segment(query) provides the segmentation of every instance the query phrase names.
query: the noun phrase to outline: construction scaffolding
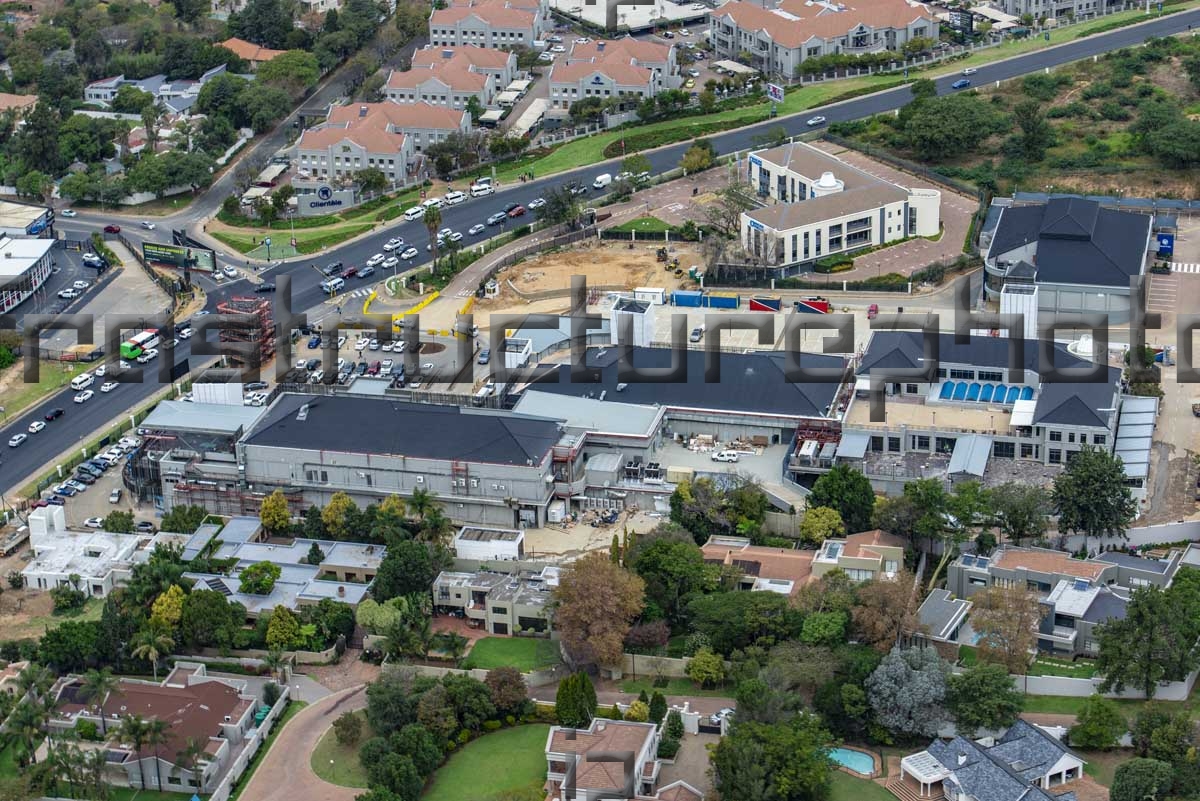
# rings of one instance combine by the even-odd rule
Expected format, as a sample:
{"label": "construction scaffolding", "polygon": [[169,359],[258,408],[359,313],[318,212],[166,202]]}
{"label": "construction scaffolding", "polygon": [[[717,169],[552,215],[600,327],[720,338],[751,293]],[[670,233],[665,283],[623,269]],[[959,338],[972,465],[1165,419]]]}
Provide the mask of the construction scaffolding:
{"label": "construction scaffolding", "polygon": [[218,304],[217,311],[221,314],[251,315],[255,324],[245,327],[229,327],[220,329],[220,342],[250,346],[235,353],[226,354],[228,361],[237,366],[250,366],[257,357],[257,366],[265,365],[275,354],[275,324],[270,301],[260,297],[236,297]]}

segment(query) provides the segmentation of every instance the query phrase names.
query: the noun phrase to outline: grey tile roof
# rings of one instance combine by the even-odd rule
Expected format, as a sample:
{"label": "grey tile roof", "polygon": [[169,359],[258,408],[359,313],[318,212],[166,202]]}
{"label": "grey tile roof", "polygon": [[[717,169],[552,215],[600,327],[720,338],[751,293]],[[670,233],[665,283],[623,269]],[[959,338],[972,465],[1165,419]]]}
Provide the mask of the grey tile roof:
{"label": "grey tile roof", "polygon": [[1040,282],[1119,287],[1128,287],[1129,277],[1141,274],[1145,255],[1145,245],[1152,221],[1149,215],[1102,208],[1097,202],[1080,198],[1061,197],[1052,199],[1042,205],[1016,206],[1005,209],[1000,218],[989,252],[989,257],[996,257],[1036,240],[1038,276]]}
{"label": "grey tile roof", "polygon": [[1000,757],[1013,756],[1014,760],[1029,766],[1030,770],[1040,767],[1041,771],[1033,776],[1042,775],[1055,765],[1064,754],[1071,755],[1083,762],[1082,758],[1075,754],[1061,741],[1040,728],[1022,719],[1018,719],[1004,734],[989,752]]}
{"label": "grey tile roof", "polygon": [[[243,438],[246,445],[401,456],[516,465],[540,464],[561,435],[558,423],[501,412],[363,397],[313,396],[285,393],[274,403],[262,420]],[[309,411],[305,420],[297,420],[298,410],[307,403]]]}
{"label": "grey tile roof", "polygon": [[919,623],[929,636],[938,639],[944,639],[948,637],[953,627],[963,619],[971,606],[971,602],[965,599],[953,598],[950,592],[944,589],[934,589],[921,605],[918,611]]}
{"label": "grey tile roof", "polygon": [[1054,801],[1054,796],[1031,784],[1032,780],[1044,775],[1065,754],[1076,756],[1062,743],[1037,727],[1019,719],[990,749],[959,735],[950,741],[935,740],[926,750],[954,774],[962,791],[979,801]]}
{"label": "grey tile roof", "polygon": [[1083,615],[1084,620],[1093,623],[1102,623],[1111,619],[1124,619],[1127,611],[1127,601],[1104,588],[1093,600]]}
{"label": "grey tile roof", "polygon": [[1165,574],[1170,566],[1169,562],[1156,559],[1148,559],[1121,552],[1112,551],[1102,553],[1096,556],[1096,560],[1112,563],[1128,568],[1161,574]]}
{"label": "grey tile roof", "polygon": [[[735,413],[759,413],[800,417],[820,417],[834,403],[838,385],[834,383],[789,383],[784,374],[784,355],[778,352],[720,353],[721,381],[709,383],[704,380],[704,351],[689,349],[686,353],[687,381],[678,383],[658,381],[647,383],[628,382],[618,391],[618,348],[588,348],[586,363],[595,379],[595,383],[570,383],[570,365],[557,365],[559,374],[530,386],[538,391],[580,397],[597,397],[605,391],[607,400],[649,405],[655,404],[678,408],[717,410]],[[633,348],[632,362],[636,367],[659,368],[670,366],[672,351],[667,348]],[[803,367],[830,369],[841,366],[846,362],[840,357],[805,353],[799,358]]]}

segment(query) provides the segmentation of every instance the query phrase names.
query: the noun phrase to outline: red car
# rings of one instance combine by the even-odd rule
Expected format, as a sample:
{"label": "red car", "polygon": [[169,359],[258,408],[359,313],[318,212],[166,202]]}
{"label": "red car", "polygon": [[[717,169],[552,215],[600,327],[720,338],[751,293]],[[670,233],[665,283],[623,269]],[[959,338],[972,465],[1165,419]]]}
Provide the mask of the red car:
{"label": "red car", "polygon": [[350,279],[358,274],[358,268],[353,266],[352,266],[345,269],[339,276],[343,279]]}
{"label": "red car", "polygon": [[515,218],[524,215],[526,212],[525,206],[518,205],[507,213],[510,218]]}
{"label": "red car", "polygon": [[103,230],[105,233],[114,234],[120,233],[121,229],[118,225],[114,224],[110,224],[105,226]]}

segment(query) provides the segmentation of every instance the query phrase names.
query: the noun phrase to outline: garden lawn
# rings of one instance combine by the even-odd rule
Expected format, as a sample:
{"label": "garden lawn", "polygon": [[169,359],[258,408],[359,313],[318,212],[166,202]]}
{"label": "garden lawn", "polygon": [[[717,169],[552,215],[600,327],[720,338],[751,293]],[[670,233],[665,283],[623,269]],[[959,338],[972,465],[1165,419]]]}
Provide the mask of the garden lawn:
{"label": "garden lawn", "polygon": [[657,691],[666,696],[724,697],[733,698],[733,689],[729,687],[720,687],[712,689],[704,689],[698,684],[687,678],[671,678],[665,687],[654,687],[653,679],[647,678],[621,680],[620,688],[623,693],[637,694],[643,691],[650,695]]}
{"label": "garden lawn", "polygon": [[661,233],[672,230],[673,226],[666,222],[658,218],[650,216],[634,219],[613,227],[610,230],[621,232],[636,232]]}
{"label": "garden lawn", "polygon": [[332,726],[326,731],[311,754],[310,763],[315,774],[325,781],[340,786],[354,788],[367,788],[368,784],[366,771],[361,764],[358,755],[359,745],[374,736],[366,720],[363,711],[353,713],[363,721],[363,733],[358,744],[351,746],[344,746],[338,743],[335,731]]}
{"label": "garden lawn", "polygon": [[[297,242],[296,251],[301,254],[311,254],[341,243],[375,228],[373,223],[348,223],[325,228],[297,229],[294,234]],[[246,233],[230,231],[213,231],[211,235],[241,253],[249,253],[261,247],[262,235],[258,233]],[[272,235],[286,242],[290,236],[290,231],[286,238],[277,233]]]}
{"label": "garden lawn", "polygon": [[24,362],[19,360],[5,371],[6,377],[11,373],[9,380],[14,382],[4,392],[4,404],[8,418],[12,418],[30,406],[42,401],[49,395],[67,386],[72,378],[82,370],[83,365],[79,363],[42,361],[39,367],[38,383],[25,383],[23,374]]}
{"label": "garden lawn", "polygon": [[488,801],[503,793],[520,790],[535,784],[541,787],[546,771],[545,744],[550,727],[541,723],[498,730],[469,743],[450,757],[449,761],[435,772],[430,785],[422,797],[423,801]]}
{"label": "garden lawn", "polygon": [[464,662],[469,668],[488,669],[506,666],[516,667],[523,672],[527,672],[557,664],[559,660],[558,647],[551,640],[539,638],[497,637],[485,637],[475,643]]}
{"label": "garden lawn", "polygon": [[1117,766],[1130,758],[1132,752],[1126,749],[1117,749],[1106,751],[1076,751],[1085,761],[1084,772],[1091,777],[1098,783],[1106,787],[1111,786]]}
{"label": "garden lawn", "polygon": [[[151,790],[142,790],[138,788],[131,788],[113,787],[109,789],[108,801],[185,801],[192,796],[182,793],[162,792]],[[68,789],[60,785],[60,793],[65,793]],[[205,799],[208,796],[200,796]]]}
{"label": "garden lawn", "polygon": [[881,786],[869,780],[854,777],[840,770],[833,770],[831,778],[831,801],[895,801],[895,797]]}
{"label": "garden lawn", "polygon": [[1088,660],[1082,660],[1075,662],[1047,657],[1038,656],[1028,669],[1028,674],[1032,676],[1051,676],[1077,678],[1092,678],[1096,672],[1095,664]]}

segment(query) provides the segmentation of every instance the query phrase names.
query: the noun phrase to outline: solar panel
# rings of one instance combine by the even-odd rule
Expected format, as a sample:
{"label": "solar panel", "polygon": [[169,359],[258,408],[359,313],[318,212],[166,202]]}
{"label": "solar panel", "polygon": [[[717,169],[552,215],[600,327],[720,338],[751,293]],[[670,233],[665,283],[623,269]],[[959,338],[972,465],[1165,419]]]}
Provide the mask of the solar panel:
{"label": "solar panel", "polygon": [[976,567],[983,568],[987,568],[989,563],[988,559],[984,557],[976,557]]}
{"label": "solar panel", "polygon": [[975,557],[968,555],[964,555],[962,558],[963,566],[971,567],[975,565]]}
{"label": "solar panel", "polygon": [[1091,587],[1087,579],[1075,579],[1074,584],[1074,589],[1078,591],[1086,591]]}

